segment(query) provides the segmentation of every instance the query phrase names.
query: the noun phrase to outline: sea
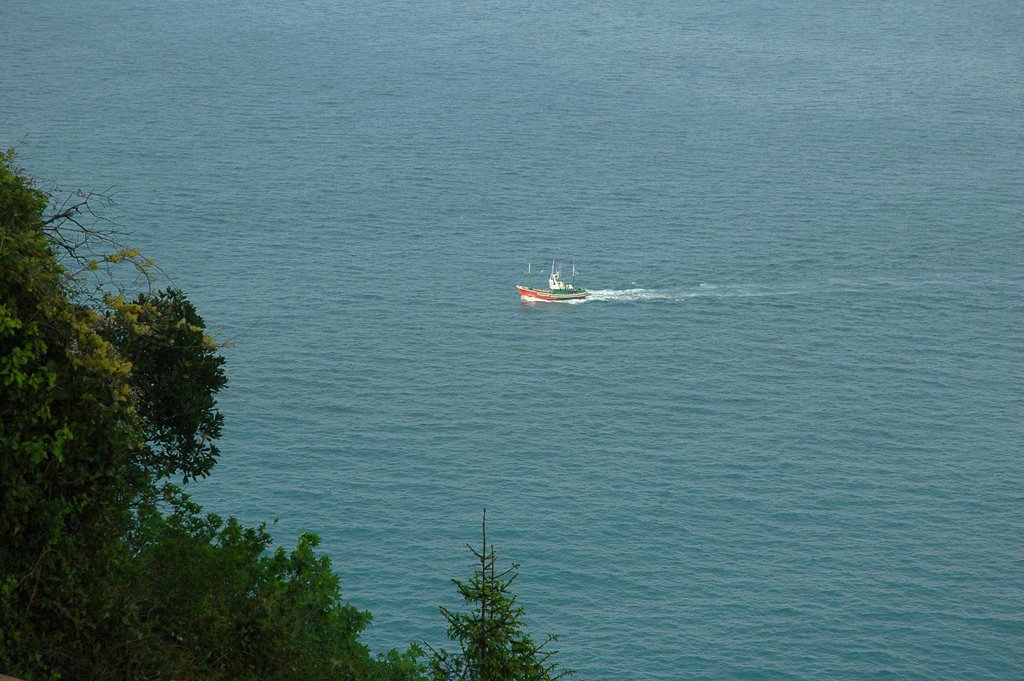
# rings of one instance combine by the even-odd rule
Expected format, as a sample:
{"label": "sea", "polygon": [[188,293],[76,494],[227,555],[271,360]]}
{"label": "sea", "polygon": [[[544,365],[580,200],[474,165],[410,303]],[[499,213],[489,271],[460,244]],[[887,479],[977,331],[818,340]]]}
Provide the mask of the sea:
{"label": "sea", "polygon": [[[513,587],[533,638],[559,634],[557,661],[589,680],[762,679],[1023,679],[1024,655],[1024,4],[1009,0],[816,2],[385,0],[203,1],[3,0],[0,9],[0,147],[17,147],[17,161],[59,198],[78,188],[114,197],[102,214],[161,267],[162,284],[184,289],[224,348],[230,384],[218,400],[227,421],[214,474],[189,488],[208,511],[270,526],[279,546],[313,531],[338,572],[345,600],[374,613],[363,639],[375,650],[447,642],[439,605],[462,607],[450,579],[470,577],[483,514],[501,564],[521,566]],[[553,264],[593,293],[581,304],[522,304],[514,286]]]}

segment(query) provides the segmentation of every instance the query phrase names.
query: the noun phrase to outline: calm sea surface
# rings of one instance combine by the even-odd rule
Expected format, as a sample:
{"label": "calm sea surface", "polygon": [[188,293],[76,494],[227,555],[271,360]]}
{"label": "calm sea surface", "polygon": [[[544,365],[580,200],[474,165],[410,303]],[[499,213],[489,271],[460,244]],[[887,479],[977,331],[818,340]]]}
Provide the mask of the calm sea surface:
{"label": "calm sea surface", "polygon": [[[375,649],[445,639],[437,604],[455,602],[449,578],[466,576],[483,506],[499,553],[522,564],[519,592],[533,633],[561,633],[561,660],[592,680],[747,679],[1021,679],[1024,672],[1024,6],[1017,2],[702,3],[672,2],[154,2],[0,1],[0,147],[20,144],[19,159],[47,187],[115,189],[117,219],[198,305],[218,337],[230,341],[222,462],[194,492],[208,509],[252,521],[279,519],[274,536],[287,545],[303,530],[321,534],[350,601],[375,613],[367,639]],[[594,298],[577,305],[520,305],[513,288],[527,268],[555,259],[576,263]]]}

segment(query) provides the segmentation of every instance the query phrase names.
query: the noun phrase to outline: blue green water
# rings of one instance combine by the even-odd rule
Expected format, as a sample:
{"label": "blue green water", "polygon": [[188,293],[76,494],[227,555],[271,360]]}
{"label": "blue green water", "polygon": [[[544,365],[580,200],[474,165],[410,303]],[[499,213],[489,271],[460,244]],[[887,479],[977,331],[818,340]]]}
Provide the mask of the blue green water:
{"label": "blue green water", "polygon": [[[115,217],[198,305],[218,337],[230,341],[222,461],[195,493],[207,508],[253,521],[280,518],[274,534],[284,543],[305,529],[321,534],[350,601],[375,613],[367,639],[376,649],[445,637],[435,605],[455,600],[448,578],[465,575],[484,505],[499,553],[522,564],[519,592],[534,633],[560,632],[563,662],[592,679],[1018,679],[1024,676],[1024,8],[1017,2],[718,3],[648,2],[153,2],[7,0],[0,5],[0,144],[20,144],[19,160],[45,184],[115,191]],[[554,259],[576,263],[593,299],[576,305],[523,305],[513,289],[525,270]]]}

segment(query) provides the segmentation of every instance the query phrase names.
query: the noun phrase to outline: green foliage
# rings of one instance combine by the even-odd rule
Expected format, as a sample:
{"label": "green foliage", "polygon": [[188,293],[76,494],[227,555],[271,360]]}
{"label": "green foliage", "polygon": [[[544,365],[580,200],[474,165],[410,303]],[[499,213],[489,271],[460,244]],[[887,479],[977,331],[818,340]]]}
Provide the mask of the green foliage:
{"label": "green foliage", "polygon": [[247,529],[232,518],[225,521],[214,515],[201,515],[197,506],[175,492],[173,514],[149,513],[145,519],[147,540],[132,567],[132,592],[137,596],[135,606],[149,615],[137,625],[148,637],[162,642],[159,659],[153,659],[151,645],[135,658],[139,664],[132,674],[139,677],[169,675],[175,678],[284,679],[413,679],[418,669],[409,655],[391,654],[396,664],[374,659],[357,637],[370,621],[370,614],[341,602],[338,577],[332,572],[330,560],[314,553],[320,539],[311,534],[301,535],[293,552],[281,548],[271,551],[271,538],[264,525]]}
{"label": "green foliage", "polygon": [[[142,269],[151,265],[132,250],[120,248],[98,260],[81,261],[77,254],[94,251],[89,227],[75,221],[82,202],[44,219],[48,198],[11,164],[10,153],[0,155],[0,672],[36,679],[358,679],[400,681],[421,678],[417,648],[373,658],[358,638],[371,616],[343,603],[329,559],[316,554],[317,537],[304,534],[293,551],[273,550],[266,526],[250,528],[206,514],[165,480],[175,474],[187,481],[209,474],[219,452],[213,443],[223,427],[214,396],[225,384],[223,362],[194,307],[179,290],[148,292],[134,297],[93,295],[65,265],[80,267],[78,274],[127,261]],[[72,236],[60,233],[61,220],[69,220],[80,229]]]}
{"label": "green foliage", "polygon": [[518,564],[513,564],[502,572],[497,570],[497,556],[492,545],[488,548],[486,536],[486,509],[484,509],[482,528],[482,545],[479,551],[467,545],[477,561],[472,578],[467,582],[452,580],[465,602],[474,608],[469,612],[455,612],[441,606],[440,611],[448,623],[448,637],[459,644],[459,652],[431,649],[432,654],[428,664],[429,678],[433,681],[545,681],[574,676],[571,670],[557,671],[557,664],[549,660],[557,651],[546,649],[548,645],[557,641],[557,637],[551,634],[538,646],[527,633],[523,618],[524,608],[516,604],[517,597],[509,590],[518,575]]}
{"label": "green foliage", "polygon": [[[119,538],[128,521],[122,502],[131,493],[129,469],[142,437],[129,400],[128,365],[98,332],[100,316],[68,299],[69,285],[65,271],[57,262],[43,230],[42,214],[48,198],[12,167],[9,154],[0,154],[0,483],[0,665],[15,656],[38,656],[72,647],[66,640],[92,628],[88,618],[75,619],[70,613],[90,609],[97,582],[102,582],[105,571],[119,560]],[[97,566],[96,570],[82,571],[83,560]]]}
{"label": "green foliage", "polygon": [[108,296],[105,333],[123,357],[132,363],[130,380],[135,408],[143,425],[146,442],[138,460],[152,480],[180,474],[184,482],[209,475],[219,451],[214,442],[221,434],[223,416],[216,409],[215,394],[228,383],[222,368],[225,359],[217,354],[217,345],[205,332],[205,324],[193,305],[180,290],[172,289],[149,294],[140,294],[130,304],[120,296]]}

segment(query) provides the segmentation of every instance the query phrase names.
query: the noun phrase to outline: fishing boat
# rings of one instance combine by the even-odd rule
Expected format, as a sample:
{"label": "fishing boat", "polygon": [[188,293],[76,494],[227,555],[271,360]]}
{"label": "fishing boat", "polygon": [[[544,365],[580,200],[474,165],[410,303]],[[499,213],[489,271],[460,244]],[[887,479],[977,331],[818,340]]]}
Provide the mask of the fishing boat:
{"label": "fishing boat", "polygon": [[[518,284],[517,289],[523,301],[563,302],[586,299],[590,294],[585,288],[575,286],[576,269],[574,262],[572,268],[572,276],[569,282],[562,280],[560,268],[556,268],[553,261],[548,278],[548,289],[529,287],[529,278],[526,284]],[[528,278],[532,271],[532,263],[528,268]]]}

